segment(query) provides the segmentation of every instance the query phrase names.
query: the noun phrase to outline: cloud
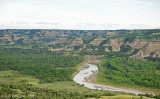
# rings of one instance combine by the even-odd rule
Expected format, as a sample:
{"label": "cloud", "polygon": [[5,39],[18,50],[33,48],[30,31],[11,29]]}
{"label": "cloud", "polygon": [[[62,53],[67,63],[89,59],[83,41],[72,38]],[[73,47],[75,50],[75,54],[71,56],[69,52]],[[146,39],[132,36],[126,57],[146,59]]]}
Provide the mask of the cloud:
{"label": "cloud", "polygon": [[30,25],[0,25],[0,29],[34,29],[34,27]]}
{"label": "cloud", "polygon": [[129,26],[147,26],[149,25],[141,24],[129,24]]}
{"label": "cloud", "polygon": [[30,25],[34,28],[48,28],[77,29],[119,29],[124,28],[122,29],[135,28],[159,28],[160,26],[160,17],[159,19],[160,13],[160,0],[0,0],[0,14],[1,12],[0,19],[0,23],[8,29],[7,25],[20,27],[24,27],[29,28],[26,26]]}
{"label": "cloud", "polygon": [[151,28],[153,27],[148,25],[142,24],[129,24],[128,27],[130,28],[137,29],[139,28],[144,29]]}
{"label": "cloud", "polygon": [[115,24],[107,23],[103,23],[105,24],[100,24],[100,26],[107,27],[118,27],[119,25],[120,24]]}
{"label": "cloud", "polygon": [[95,26],[97,24],[89,23],[77,23],[76,26],[80,27],[91,26]]}
{"label": "cloud", "polygon": [[55,23],[43,22],[38,22],[35,24],[39,24],[52,25],[60,25],[60,23]]}
{"label": "cloud", "polygon": [[28,24],[28,22],[11,22],[9,23],[18,24]]}
{"label": "cloud", "polygon": [[119,29],[120,25],[119,24],[109,23],[98,24],[92,23],[77,23],[76,26],[77,29],[82,29],[83,28],[91,30],[93,29],[94,30],[98,30],[98,29],[102,30],[109,29]]}

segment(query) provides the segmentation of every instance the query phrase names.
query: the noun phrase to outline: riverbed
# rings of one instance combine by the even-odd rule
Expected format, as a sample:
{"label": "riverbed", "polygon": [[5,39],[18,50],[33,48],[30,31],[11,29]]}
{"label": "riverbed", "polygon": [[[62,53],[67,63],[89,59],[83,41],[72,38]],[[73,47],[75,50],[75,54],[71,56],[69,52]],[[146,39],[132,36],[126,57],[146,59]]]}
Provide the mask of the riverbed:
{"label": "riverbed", "polygon": [[98,66],[96,65],[85,63],[87,64],[83,64],[88,66],[89,67],[81,70],[80,71],[80,72],[73,77],[74,82],[79,83],[77,84],[83,85],[88,88],[91,89],[105,90],[110,91],[120,91],[129,93],[133,93],[137,95],[140,94],[145,94],[145,93],[138,91],[134,89],[116,88],[118,87],[109,86],[100,84],[96,84],[89,82],[87,82],[86,78],[87,78],[93,74],[93,73],[98,72]]}

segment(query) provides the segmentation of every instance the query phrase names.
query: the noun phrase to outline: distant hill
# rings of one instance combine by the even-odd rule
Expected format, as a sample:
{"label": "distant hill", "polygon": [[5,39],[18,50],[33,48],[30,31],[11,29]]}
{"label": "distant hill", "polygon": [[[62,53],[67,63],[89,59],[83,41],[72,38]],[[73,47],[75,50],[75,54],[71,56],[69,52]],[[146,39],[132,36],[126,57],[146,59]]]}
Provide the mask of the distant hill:
{"label": "distant hill", "polygon": [[62,50],[69,51],[77,50],[82,51],[91,51],[112,52],[119,52],[119,51],[127,53],[133,53],[135,54],[131,56],[134,57],[138,57],[142,58],[147,57],[160,57],[160,30],[158,29],[138,30],[58,30],[38,29],[8,29],[4,30],[0,30],[0,45],[3,46],[28,45],[32,47],[32,48],[36,47],[40,47],[44,46],[49,48],[49,50],[54,51],[58,51]]}

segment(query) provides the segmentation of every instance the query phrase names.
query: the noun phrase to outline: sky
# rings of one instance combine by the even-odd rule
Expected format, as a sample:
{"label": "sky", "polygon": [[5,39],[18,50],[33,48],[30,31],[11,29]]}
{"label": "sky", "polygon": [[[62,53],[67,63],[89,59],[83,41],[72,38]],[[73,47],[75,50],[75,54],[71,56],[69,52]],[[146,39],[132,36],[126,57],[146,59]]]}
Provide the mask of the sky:
{"label": "sky", "polygon": [[106,30],[127,29],[151,29],[160,28],[160,0],[0,0],[0,29],[64,29],[87,30]]}

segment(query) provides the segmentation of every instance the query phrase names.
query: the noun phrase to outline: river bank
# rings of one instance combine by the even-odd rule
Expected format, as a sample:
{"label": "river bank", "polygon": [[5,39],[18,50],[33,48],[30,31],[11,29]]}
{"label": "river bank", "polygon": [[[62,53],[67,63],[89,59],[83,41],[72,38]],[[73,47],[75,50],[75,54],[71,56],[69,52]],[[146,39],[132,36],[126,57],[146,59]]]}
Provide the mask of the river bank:
{"label": "river bank", "polygon": [[[91,76],[95,75],[98,71],[98,66],[96,65],[88,64],[93,62],[88,62],[90,63],[85,63],[81,68],[81,65],[79,69],[80,71],[80,72],[76,74],[73,78],[74,81],[79,84],[83,85],[88,88],[93,89],[103,90],[112,91],[120,91],[129,93],[133,93],[137,95],[140,94],[144,94],[146,93],[133,89],[129,89],[116,87],[105,85],[93,83],[92,82],[90,79]],[[98,60],[94,63],[97,64],[99,61]]]}

